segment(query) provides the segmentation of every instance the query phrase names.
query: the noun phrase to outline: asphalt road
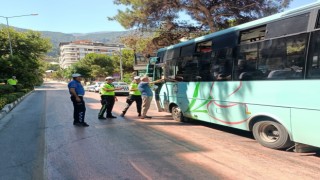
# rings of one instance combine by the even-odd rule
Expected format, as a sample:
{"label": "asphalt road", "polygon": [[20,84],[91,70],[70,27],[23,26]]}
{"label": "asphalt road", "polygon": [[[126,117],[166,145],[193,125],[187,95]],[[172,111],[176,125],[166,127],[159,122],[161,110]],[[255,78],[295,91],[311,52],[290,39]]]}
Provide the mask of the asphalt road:
{"label": "asphalt road", "polygon": [[[110,120],[101,120],[97,119],[99,108],[100,110],[99,94],[91,92],[86,93],[85,98],[87,107],[86,120],[90,126],[85,128],[72,126],[72,113],[73,109],[65,84],[55,83],[47,83],[35,90],[4,118],[0,120],[0,169],[0,179],[47,179],[51,180],[62,179],[94,179],[180,179],[294,179],[320,179],[320,155],[316,153],[297,153],[273,150],[262,147],[253,139],[251,133],[232,129],[210,124],[196,122],[192,123],[181,123],[173,121],[168,113],[158,113],[153,105],[148,114],[154,118],[150,119],[138,119],[134,104],[124,118],[120,117]],[[114,114],[118,116],[124,106],[125,97],[119,97],[119,101],[115,103]]]}

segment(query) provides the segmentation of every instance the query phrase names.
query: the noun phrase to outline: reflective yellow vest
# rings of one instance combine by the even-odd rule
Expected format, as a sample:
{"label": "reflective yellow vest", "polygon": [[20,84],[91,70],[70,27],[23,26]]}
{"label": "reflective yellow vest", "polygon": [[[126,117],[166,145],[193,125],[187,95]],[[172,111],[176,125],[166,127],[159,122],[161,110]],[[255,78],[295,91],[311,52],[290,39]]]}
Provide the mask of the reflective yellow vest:
{"label": "reflective yellow vest", "polygon": [[134,82],[130,84],[130,90],[133,89],[137,89],[134,91],[130,91],[130,94],[133,95],[141,95],[141,93],[138,89],[138,84]]}
{"label": "reflective yellow vest", "polygon": [[11,85],[17,85],[17,82],[19,82],[15,79],[10,78],[10,79],[7,80],[8,84]]}
{"label": "reflective yellow vest", "polygon": [[[107,83],[102,87],[101,94],[102,95],[107,95],[114,96],[115,94],[114,89],[115,89],[113,84],[109,84]],[[105,91],[105,89],[109,90],[113,90],[111,91]]]}

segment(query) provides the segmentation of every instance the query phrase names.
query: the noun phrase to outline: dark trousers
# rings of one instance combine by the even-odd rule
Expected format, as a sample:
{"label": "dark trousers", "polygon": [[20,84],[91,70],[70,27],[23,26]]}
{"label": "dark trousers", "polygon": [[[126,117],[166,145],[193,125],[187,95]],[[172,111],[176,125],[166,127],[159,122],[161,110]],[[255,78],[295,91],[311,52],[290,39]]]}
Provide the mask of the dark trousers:
{"label": "dark trousers", "polygon": [[73,96],[70,97],[72,102],[73,102],[74,110],[73,117],[74,119],[74,123],[83,122],[84,122],[85,114],[86,110],[85,103],[82,96],[80,96],[78,97],[82,100],[79,102],[77,102],[75,97]]}
{"label": "dark trousers", "polygon": [[126,101],[127,105],[126,103],[126,106],[122,112],[123,112],[123,115],[126,114],[127,111],[131,105],[135,100],[136,103],[137,111],[139,115],[141,114],[142,100],[141,95],[129,95],[129,96]]}
{"label": "dark trousers", "polygon": [[14,88],[17,93],[17,85],[12,85]]}
{"label": "dark trousers", "polygon": [[98,116],[101,117],[103,117],[104,113],[107,112],[107,117],[108,117],[112,116],[112,111],[115,101],[115,96],[103,95],[101,97],[101,102],[102,106],[101,108]]}

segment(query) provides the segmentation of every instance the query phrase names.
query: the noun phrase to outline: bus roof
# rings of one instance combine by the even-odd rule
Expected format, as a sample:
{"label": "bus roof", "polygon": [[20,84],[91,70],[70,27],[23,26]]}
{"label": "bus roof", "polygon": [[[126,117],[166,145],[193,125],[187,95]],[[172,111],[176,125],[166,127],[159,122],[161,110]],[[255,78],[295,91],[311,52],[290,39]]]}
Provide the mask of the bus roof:
{"label": "bus roof", "polygon": [[289,10],[272,15],[262,18],[255,20],[239,25],[232,27],[206,35],[199,37],[183,42],[163,48],[159,49],[158,52],[164,51],[166,50],[184,46],[198,42],[200,42],[204,40],[213,38],[221,35],[230,33],[235,31],[248,29],[271,22],[277,20],[297,15],[303,13],[308,12],[313,9],[318,8],[320,7],[320,1],[319,1],[312,3],[299,7]]}

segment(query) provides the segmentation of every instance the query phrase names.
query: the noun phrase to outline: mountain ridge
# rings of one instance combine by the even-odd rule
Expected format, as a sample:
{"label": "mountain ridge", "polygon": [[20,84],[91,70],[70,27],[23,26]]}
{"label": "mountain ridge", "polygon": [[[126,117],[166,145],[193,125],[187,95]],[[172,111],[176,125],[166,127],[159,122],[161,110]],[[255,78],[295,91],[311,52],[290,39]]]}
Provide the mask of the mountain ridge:
{"label": "mountain ridge", "polygon": [[[52,50],[47,54],[49,57],[56,58],[59,56],[59,43],[64,42],[69,42],[79,40],[90,40],[94,42],[100,42],[106,44],[115,44],[120,43],[120,38],[124,36],[128,35],[132,32],[130,31],[106,31],[87,33],[66,33],[50,31],[36,31],[41,33],[43,37],[48,38],[49,38],[53,46]],[[26,29],[10,26],[11,27],[18,31],[25,32],[23,31],[27,31],[30,29]],[[0,28],[6,27],[6,25],[2,24],[0,24]]]}

